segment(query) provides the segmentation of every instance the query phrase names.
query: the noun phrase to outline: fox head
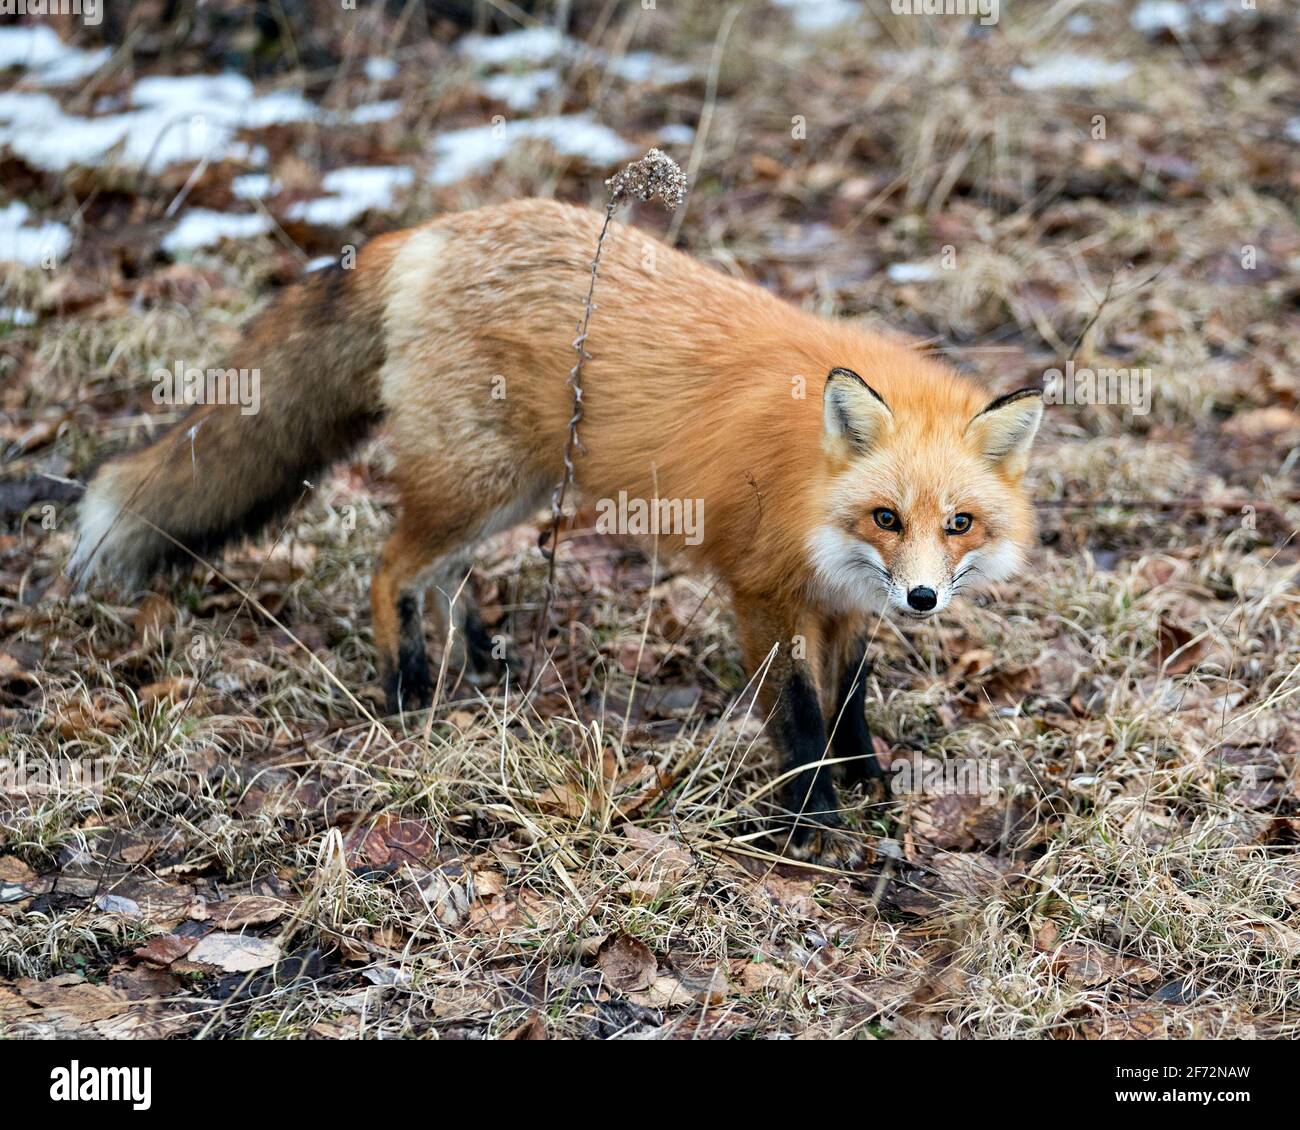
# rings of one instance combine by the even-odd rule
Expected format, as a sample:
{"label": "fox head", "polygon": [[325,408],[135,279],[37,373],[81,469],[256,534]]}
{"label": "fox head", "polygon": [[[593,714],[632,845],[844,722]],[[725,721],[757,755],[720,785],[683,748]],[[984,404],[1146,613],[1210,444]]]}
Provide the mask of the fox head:
{"label": "fox head", "polygon": [[830,371],[823,398],[823,450],[830,469],[825,511],[810,540],[813,563],[825,593],[844,610],[888,610],[920,620],[942,612],[956,595],[982,583],[1006,579],[1020,569],[1033,532],[1032,507],[1023,489],[1028,453],[1042,417],[1043,400],[1039,389],[1024,389],[996,399],[982,408],[970,385],[947,373],[936,382],[924,380],[894,407],[854,371],[840,367]]}

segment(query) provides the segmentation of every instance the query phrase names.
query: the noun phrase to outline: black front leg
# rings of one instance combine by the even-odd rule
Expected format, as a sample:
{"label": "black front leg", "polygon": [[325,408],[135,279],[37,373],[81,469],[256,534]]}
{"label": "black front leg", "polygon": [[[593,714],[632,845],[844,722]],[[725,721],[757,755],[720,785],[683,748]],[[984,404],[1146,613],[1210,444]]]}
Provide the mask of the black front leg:
{"label": "black front leg", "polygon": [[850,785],[884,779],[884,773],[875,755],[872,738],[865,716],[866,683],[871,671],[871,665],[866,659],[866,640],[858,639],[846,655],[837,694],[835,712],[831,720],[832,730],[832,757],[844,760],[844,781]]}
{"label": "black front leg", "polygon": [[838,804],[829,767],[816,764],[828,757],[826,729],[815,689],[809,671],[801,664],[790,665],[780,692],[780,738],[785,757],[784,770],[804,769],[786,784],[784,797],[787,808],[800,817],[793,842],[798,845],[808,835],[807,821],[833,826],[839,824]]}
{"label": "black front leg", "polygon": [[[813,664],[803,657],[809,644],[816,655],[824,646],[824,634],[819,624],[793,621],[787,601],[737,596],[736,607],[747,671],[760,678],[758,696],[767,717],[768,732],[782,754],[784,782],[780,799],[794,818],[794,827],[777,840],[777,850],[828,866],[853,867],[861,856],[859,837],[844,828],[830,767],[822,764],[829,756],[827,731]],[[796,654],[794,640],[804,645]]]}

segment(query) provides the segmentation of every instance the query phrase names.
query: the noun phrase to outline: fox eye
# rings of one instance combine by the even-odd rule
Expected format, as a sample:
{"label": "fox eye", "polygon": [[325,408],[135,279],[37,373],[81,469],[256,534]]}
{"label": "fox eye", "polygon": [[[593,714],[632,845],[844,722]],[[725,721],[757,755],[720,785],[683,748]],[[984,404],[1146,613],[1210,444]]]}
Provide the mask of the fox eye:
{"label": "fox eye", "polygon": [[886,531],[895,532],[901,530],[901,523],[897,514],[893,510],[886,508],[878,508],[873,511],[873,517],[878,527]]}
{"label": "fox eye", "polygon": [[967,533],[972,527],[974,519],[969,513],[958,513],[952,518],[947,530],[948,534],[959,535]]}

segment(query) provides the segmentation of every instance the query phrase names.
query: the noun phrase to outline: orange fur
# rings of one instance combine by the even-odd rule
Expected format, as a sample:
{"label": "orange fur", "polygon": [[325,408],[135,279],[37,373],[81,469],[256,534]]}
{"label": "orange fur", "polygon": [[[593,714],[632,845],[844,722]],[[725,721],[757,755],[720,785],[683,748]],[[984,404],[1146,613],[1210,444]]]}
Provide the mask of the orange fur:
{"label": "orange fur", "polygon": [[[977,454],[964,431],[989,398],[976,386],[903,342],[803,312],[749,283],[720,274],[632,229],[614,225],[604,247],[584,371],[585,405],[576,483],[586,498],[704,499],[705,536],[697,547],[670,533],[659,544],[721,575],[734,592],[835,611],[810,567],[808,541],[827,522],[857,529],[870,497],[907,511],[909,534],[891,557],[903,564],[913,528],[938,531],[943,510],[978,510],[986,537],[999,536],[1022,548],[1032,532],[1031,512],[1019,488],[1023,467],[998,467]],[[438,219],[412,235],[389,269],[389,352],[382,383],[396,446],[405,509],[421,514],[440,542],[471,540],[477,524],[518,499],[540,500],[558,479],[571,404],[572,339],[600,219],[592,213],[552,202],[531,200]],[[892,407],[893,432],[865,458],[824,451],[822,385],[836,366],[859,372]],[[493,380],[504,379],[504,399],[492,398]]]}

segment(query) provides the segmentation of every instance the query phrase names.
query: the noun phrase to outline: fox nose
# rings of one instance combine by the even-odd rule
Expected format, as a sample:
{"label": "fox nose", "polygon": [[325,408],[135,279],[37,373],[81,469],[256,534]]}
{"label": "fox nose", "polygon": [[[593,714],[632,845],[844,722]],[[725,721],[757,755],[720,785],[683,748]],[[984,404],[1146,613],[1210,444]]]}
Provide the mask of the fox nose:
{"label": "fox nose", "polygon": [[937,599],[935,591],[929,587],[920,586],[910,589],[907,595],[907,602],[913,608],[919,611],[928,612],[936,607]]}

